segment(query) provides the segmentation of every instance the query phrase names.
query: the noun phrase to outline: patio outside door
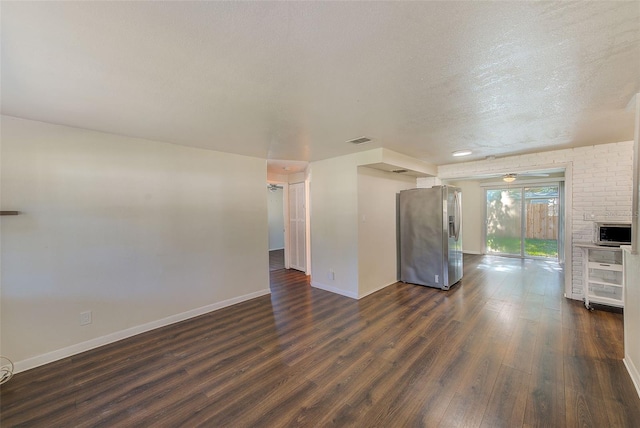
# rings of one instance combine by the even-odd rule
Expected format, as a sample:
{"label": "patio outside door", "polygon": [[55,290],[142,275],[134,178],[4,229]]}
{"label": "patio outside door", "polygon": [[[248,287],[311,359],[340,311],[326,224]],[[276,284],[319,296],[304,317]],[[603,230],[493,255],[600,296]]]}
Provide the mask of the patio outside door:
{"label": "patio outside door", "polygon": [[548,186],[491,188],[486,190],[485,250],[487,254],[495,254],[525,257],[558,258],[559,217],[559,185],[548,185]]}

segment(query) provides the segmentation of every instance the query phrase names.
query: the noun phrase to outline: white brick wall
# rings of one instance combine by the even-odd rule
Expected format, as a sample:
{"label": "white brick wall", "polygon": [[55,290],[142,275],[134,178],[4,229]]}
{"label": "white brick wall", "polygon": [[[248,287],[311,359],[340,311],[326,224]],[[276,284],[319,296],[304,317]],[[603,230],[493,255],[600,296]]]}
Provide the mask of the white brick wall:
{"label": "white brick wall", "polygon": [[[632,211],[633,142],[629,141],[523,155],[487,160],[444,165],[438,167],[438,178],[443,179],[452,179],[484,174],[514,172],[537,169],[546,169],[569,164],[572,166],[571,188],[567,187],[567,194],[571,195],[573,203],[572,212],[567,214],[572,219],[572,228],[571,232],[572,242],[580,242],[591,241],[593,237],[593,221],[631,221]],[[582,253],[580,249],[572,248],[572,292],[574,298],[583,298],[582,280]]]}
{"label": "white brick wall", "polygon": [[416,187],[419,188],[430,188],[434,186],[437,186],[442,184],[440,178],[436,177],[421,177],[416,179],[417,182]]}

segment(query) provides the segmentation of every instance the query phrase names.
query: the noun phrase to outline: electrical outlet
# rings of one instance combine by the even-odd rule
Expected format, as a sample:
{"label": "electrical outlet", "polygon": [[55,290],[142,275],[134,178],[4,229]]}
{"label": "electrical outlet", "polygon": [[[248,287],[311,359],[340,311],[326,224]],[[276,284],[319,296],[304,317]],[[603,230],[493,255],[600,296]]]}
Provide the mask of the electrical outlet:
{"label": "electrical outlet", "polygon": [[80,325],[87,325],[92,323],[92,312],[90,311],[80,312]]}
{"label": "electrical outlet", "polygon": [[435,282],[438,283],[439,281],[439,275],[436,274],[435,277]]}
{"label": "electrical outlet", "polygon": [[329,280],[335,280],[335,273],[331,268],[328,273],[328,275],[327,275]]}

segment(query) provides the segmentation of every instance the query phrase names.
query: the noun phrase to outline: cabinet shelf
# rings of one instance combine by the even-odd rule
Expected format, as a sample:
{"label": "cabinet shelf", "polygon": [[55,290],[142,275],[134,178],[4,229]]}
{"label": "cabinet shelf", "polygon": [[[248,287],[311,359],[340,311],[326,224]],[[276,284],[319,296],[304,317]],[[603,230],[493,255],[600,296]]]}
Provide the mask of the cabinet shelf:
{"label": "cabinet shelf", "polygon": [[592,309],[591,303],[594,303],[617,307],[624,307],[624,270],[622,256],[622,249],[615,247],[603,247],[587,244],[576,244],[583,250],[583,288],[585,305],[587,309]]}
{"label": "cabinet shelf", "polygon": [[589,284],[595,284],[607,286],[623,288],[623,284],[608,282],[597,279],[591,279],[591,278],[587,280]]}
{"label": "cabinet shelf", "polygon": [[605,263],[593,262],[589,262],[587,266],[591,269],[609,270],[612,271],[622,272],[623,268],[622,264]]}
{"label": "cabinet shelf", "polygon": [[588,299],[590,303],[602,304],[604,305],[618,307],[622,308],[624,307],[623,302],[624,301],[612,298],[602,297],[592,296]]}

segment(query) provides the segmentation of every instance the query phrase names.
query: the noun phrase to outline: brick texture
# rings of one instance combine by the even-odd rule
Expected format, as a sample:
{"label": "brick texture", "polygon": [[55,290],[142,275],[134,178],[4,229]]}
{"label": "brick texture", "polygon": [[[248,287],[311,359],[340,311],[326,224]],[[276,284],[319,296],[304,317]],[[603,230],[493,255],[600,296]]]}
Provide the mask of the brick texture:
{"label": "brick texture", "polygon": [[[486,160],[443,165],[438,167],[438,179],[445,180],[488,174],[524,171],[528,170],[556,168],[567,165],[572,165],[572,176],[567,178],[567,196],[572,198],[572,211],[566,215],[571,218],[571,242],[565,243],[568,247],[574,242],[590,242],[593,238],[593,221],[631,221],[632,213],[633,151],[633,141],[551,151]],[[582,250],[572,247],[572,288],[573,298],[579,299],[583,298],[583,271]]]}

